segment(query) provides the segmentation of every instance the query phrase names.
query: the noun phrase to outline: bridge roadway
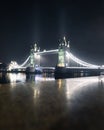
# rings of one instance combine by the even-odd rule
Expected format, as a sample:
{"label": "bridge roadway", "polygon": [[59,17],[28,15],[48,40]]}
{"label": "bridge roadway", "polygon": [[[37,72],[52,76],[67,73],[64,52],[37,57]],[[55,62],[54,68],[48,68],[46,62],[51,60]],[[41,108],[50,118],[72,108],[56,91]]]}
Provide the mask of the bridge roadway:
{"label": "bridge roadway", "polygon": [[97,76],[103,74],[104,74],[104,68],[97,67],[93,68],[95,67],[56,67],[55,70],[55,77],[56,79],[63,78],[67,78],[78,77],[93,76]]}
{"label": "bridge roadway", "polygon": [[32,72],[30,68],[27,72],[27,70],[17,70],[17,69],[10,72],[18,72],[33,73],[37,74],[40,73],[54,73],[54,75],[56,79],[63,78],[79,77],[91,76],[95,76],[99,75],[104,74],[104,67],[55,67],[57,68],[53,67],[43,67],[39,66],[41,67],[35,67],[37,68],[33,71]]}

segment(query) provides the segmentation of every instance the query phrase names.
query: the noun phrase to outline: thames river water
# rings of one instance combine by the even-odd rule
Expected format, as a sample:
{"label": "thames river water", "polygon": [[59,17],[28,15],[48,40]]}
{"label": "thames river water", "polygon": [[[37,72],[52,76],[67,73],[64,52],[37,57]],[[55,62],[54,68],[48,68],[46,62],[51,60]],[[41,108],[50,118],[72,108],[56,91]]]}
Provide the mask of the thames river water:
{"label": "thames river water", "polygon": [[45,76],[47,75],[27,75],[19,73],[17,74],[4,74],[0,73],[0,130],[79,130],[104,130],[104,76],[88,77],[61,79],[55,80],[51,75],[47,77]]}

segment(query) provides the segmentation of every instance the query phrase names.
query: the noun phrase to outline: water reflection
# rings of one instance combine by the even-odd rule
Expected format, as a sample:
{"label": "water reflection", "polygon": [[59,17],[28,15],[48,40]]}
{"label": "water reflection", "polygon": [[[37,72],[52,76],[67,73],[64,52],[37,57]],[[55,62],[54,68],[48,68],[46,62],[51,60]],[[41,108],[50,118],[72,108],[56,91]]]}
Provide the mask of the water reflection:
{"label": "water reflection", "polygon": [[50,81],[55,80],[53,74],[51,75],[52,74],[47,75],[49,74],[45,75],[46,74],[42,75],[29,74],[17,73],[0,73],[0,83],[9,83],[14,84],[20,82],[37,82],[35,83],[42,81]]}
{"label": "water reflection", "polygon": [[81,130],[85,130],[83,129],[90,130],[100,130],[104,129],[104,85],[103,87],[104,81],[104,76],[94,77],[71,78],[67,79],[61,79],[55,80],[54,77],[47,77],[44,75],[38,75],[12,74],[3,74],[5,75],[0,75],[0,77],[4,77],[10,80],[11,83],[7,84],[0,84],[0,130],[8,129],[19,130],[55,130],[53,129],[60,130],[77,130],[78,128]]}
{"label": "water reflection", "polygon": [[3,72],[4,73],[0,73],[0,83],[4,84],[5,83],[9,83],[10,81],[9,77],[8,77],[7,73]]}
{"label": "water reflection", "polygon": [[10,80],[10,82],[14,83],[19,82],[25,82],[26,80],[26,75],[21,73],[16,73],[18,74],[14,73],[10,73],[9,75],[8,73],[8,76]]}
{"label": "water reflection", "polygon": [[36,81],[51,81],[55,80],[53,76],[51,74],[50,78],[48,74],[48,78],[47,75],[36,75],[35,78]]}
{"label": "water reflection", "polygon": [[26,78],[26,75],[21,73],[16,73],[18,74],[14,73],[8,73],[2,72],[4,73],[0,73],[0,82],[1,84],[6,83],[14,83],[21,82],[25,82]]}
{"label": "water reflection", "polygon": [[35,81],[35,74],[26,74],[26,81]]}
{"label": "water reflection", "polygon": [[89,84],[95,85],[93,84],[99,83],[99,78],[97,77],[86,77],[88,78],[83,77],[81,78],[74,78],[67,80],[66,81],[66,95],[67,99],[69,99],[74,95],[72,94],[76,94],[78,90],[79,92],[80,90],[80,89],[84,88],[84,90],[87,86],[87,89]]}
{"label": "water reflection", "polygon": [[57,80],[58,88],[60,88],[62,87],[62,79],[59,79]]}
{"label": "water reflection", "polygon": [[39,97],[40,91],[39,89],[34,89],[34,98],[35,98]]}

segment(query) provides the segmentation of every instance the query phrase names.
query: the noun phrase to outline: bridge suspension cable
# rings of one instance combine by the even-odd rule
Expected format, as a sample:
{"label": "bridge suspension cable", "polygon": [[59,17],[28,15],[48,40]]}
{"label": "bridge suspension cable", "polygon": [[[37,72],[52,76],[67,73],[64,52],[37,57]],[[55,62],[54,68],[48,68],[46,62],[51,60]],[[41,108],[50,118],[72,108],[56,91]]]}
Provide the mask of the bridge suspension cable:
{"label": "bridge suspension cable", "polygon": [[70,53],[66,51],[66,55],[69,57],[75,62],[83,66],[87,67],[91,67],[96,68],[100,67],[100,66],[88,63],[84,61],[83,61],[76,57],[70,52]]}
{"label": "bridge suspension cable", "polygon": [[28,58],[24,61],[26,62],[24,62],[20,65],[17,66],[21,67],[25,67],[25,66],[29,60],[30,56],[28,56]]}

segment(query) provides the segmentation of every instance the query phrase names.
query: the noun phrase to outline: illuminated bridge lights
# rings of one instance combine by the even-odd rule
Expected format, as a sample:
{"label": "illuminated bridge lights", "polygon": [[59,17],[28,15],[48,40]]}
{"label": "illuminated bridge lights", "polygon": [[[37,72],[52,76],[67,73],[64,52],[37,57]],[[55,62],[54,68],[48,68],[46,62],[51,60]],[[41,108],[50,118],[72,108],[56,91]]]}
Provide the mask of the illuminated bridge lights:
{"label": "illuminated bridge lights", "polygon": [[91,64],[80,59],[73,55],[70,51],[70,45],[69,43],[71,42],[67,41],[66,42],[66,38],[65,35],[59,44],[59,48],[57,49],[50,50],[46,50],[40,51],[40,46],[39,48],[35,42],[34,46],[33,46],[30,51],[30,55],[27,58],[21,65],[17,64],[17,62],[13,61],[9,64],[9,70],[15,69],[18,68],[24,68],[31,67],[33,68],[37,66],[35,65],[39,65],[40,68],[40,59],[42,58],[41,55],[52,54],[58,54],[58,62],[57,66],[63,67],[67,67],[65,66],[69,67],[68,64],[70,60],[71,60],[78,64],[82,66],[83,67],[79,67],[77,68],[82,68],[84,67],[90,69],[88,68],[100,69],[104,69],[104,65],[101,66],[97,65]]}
{"label": "illuminated bridge lights", "polygon": [[[70,53],[66,51],[66,56],[69,60],[70,59],[79,64],[86,67],[91,67],[96,68],[97,66],[97,68],[101,66],[91,64],[83,61],[74,56],[70,51]],[[11,69],[15,68],[19,68],[24,67],[29,60],[30,56],[25,60],[25,62],[23,64],[19,65],[18,66],[17,62],[13,61],[12,60],[9,66],[9,69],[13,68]],[[39,52],[35,53],[35,58],[40,59],[40,55],[43,54],[54,53],[58,53],[58,49],[54,49],[56,50],[51,50]],[[104,66],[104,65],[102,66],[103,68]],[[60,66],[61,66],[61,65],[60,64]]]}
{"label": "illuminated bridge lights", "polygon": [[70,51],[70,53],[66,51],[66,55],[68,58],[72,58],[70,59],[77,63],[83,66],[88,67],[90,67],[97,68],[101,66],[91,64],[83,61],[74,56]]}
{"label": "illuminated bridge lights", "polygon": [[[97,68],[100,67],[100,66],[91,64],[83,61],[78,58],[75,56],[70,52],[70,53],[66,51],[66,56],[68,59],[69,60],[70,59],[79,64],[85,67]],[[25,67],[28,65],[26,65],[28,62],[30,58],[30,56],[28,56],[28,57],[25,61],[25,62],[20,65],[16,64],[18,63],[14,61],[11,62],[9,66],[9,71],[10,69],[19,68]],[[58,49],[56,49],[54,50],[43,51],[39,52],[33,54],[35,54],[35,58],[38,59],[40,59],[40,55],[44,54],[42,55],[52,53],[55,53],[53,54],[58,53]],[[62,65],[60,64],[60,66],[64,66]],[[104,65],[101,66],[103,67],[104,67]]]}
{"label": "illuminated bridge lights", "polygon": [[56,50],[47,50],[49,51],[45,50],[40,52],[35,53],[38,54],[42,55],[40,54],[44,54],[55,53],[53,54],[58,53],[58,49],[54,49]]}

